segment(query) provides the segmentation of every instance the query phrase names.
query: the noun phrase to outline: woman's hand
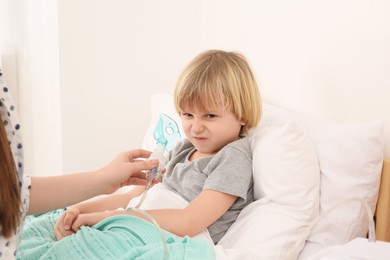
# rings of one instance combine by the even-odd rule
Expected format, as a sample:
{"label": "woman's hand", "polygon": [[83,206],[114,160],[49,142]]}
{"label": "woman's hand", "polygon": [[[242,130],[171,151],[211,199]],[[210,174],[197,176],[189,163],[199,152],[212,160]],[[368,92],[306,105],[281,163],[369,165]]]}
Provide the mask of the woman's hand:
{"label": "woman's hand", "polygon": [[[143,160],[150,156],[151,152],[141,149],[137,149],[126,152],[120,153],[113,161],[102,168],[96,172],[98,176],[102,178],[102,183],[108,184],[107,185],[106,193],[108,194],[113,192],[119,188],[123,186],[130,185],[146,185],[147,183],[146,175],[144,171],[146,171],[158,166],[159,163],[158,160]],[[159,182],[156,179],[155,183]]]}
{"label": "woman's hand", "polygon": [[69,209],[62,214],[61,215],[54,226],[54,232],[57,239],[58,241],[66,236],[71,235],[75,233],[71,228],[76,218],[80,215],[80,211],[76,208],[74,207],[70,207]]}

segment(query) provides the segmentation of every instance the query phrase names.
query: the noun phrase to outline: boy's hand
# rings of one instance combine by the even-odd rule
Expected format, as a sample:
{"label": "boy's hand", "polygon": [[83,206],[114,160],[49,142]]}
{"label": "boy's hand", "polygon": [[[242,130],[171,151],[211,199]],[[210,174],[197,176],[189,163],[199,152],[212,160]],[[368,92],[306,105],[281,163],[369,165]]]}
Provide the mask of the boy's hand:
{"label": "boy's hand", "polygon": [[119,214],[124,211],[115,210],[113,211],[95,212],[93,213],[79,214],[76,220],[74,220],[72,225],[71,228],[73,232],[77,232],[80,228],[82,226],[92,226],[109,217],[118,214]]}
{"label": "boy's hand", "polygon": [[57,221],[54,227],[54,232],[57,239],[58,241],[66,236],[76,233],[71,228],[75,219],[79,216],[80,212],[77,208],[73,207],[71,207],[61,215]]}

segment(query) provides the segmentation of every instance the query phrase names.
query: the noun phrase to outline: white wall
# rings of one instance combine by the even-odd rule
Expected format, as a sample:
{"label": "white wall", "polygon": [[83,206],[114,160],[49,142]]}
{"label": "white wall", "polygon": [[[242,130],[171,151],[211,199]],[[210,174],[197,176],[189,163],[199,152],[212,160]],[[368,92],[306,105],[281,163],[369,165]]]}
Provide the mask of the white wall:
{"label": "white wall", "polygon": [[106,162],[121,151],[140,147],[150,118],[150,95],[161,92],[171,93],[177,77],[187,60],[200,51],[202,37],[200,24],[202,20],[200,1],[125,1],[64,0],[59,2],[60,62],[63,127],[63,159],[65,172],[93,169]]}
{"label": "white wall", "polygon": [[14,98],[14,102],[17,107],[18,105],[18,81],[16,56],[15,51],[16,41],[15,37],[18,30],[17,22],[18,10],[17,1],[0,0],[0,64],[0,68],[2,68],[3,76],[3,80],[5,84],[9,87]]}
{"label": "white wall", "polygon": [[57,1],[49,0],[1,0],[1,18],[3,27],[0,35],[3,54],[4,76],[12,91],[13,97],[19,112],[24,142],[24,157],[25,173],[39,175],[54,175],[63,173],[62,160],[62,151],[61,120],[60,113],[61,107],[60,100],[58,38],[58,30]]}
{"label": "white wall", "polygon": [[[304,113],[334,120],[350,120],[355,121],[377,119],[390,120],[390,114],[386,108],[387,101],[390,97],[390,10],[390,1],[366,1],[346,0],[310,1],[306,0],[286,1],[230,1],[217,0],[207,2],[207,19],[211,29],[205,31],[211,47],[242,50],[252,62],[261,86],[262,94],[265,100]],[[222,5],[226,11],[217,12]],[[387,138],[390,132],[387,128]]]}
{"label": "white wall", "polygon": [[[326,119],[344,121],[386,120],[386,140],[390,145],[390,114],[387,110],[387,100],[390,96],[390,15],[390,5],[388,1],[358,1],[354,0],[332,1],[281,1],[228,1],[224,0],[202,1],[83,1],[60,1],[60,32],[61,74],[64,150],[64,170],[69,171],[92,168],[121,150],[140,146],[149,117],[149,96],[157,92],[171,93],[176,79],[182,68],[197,52],[209,48],[217,48],[242,51],[249,59],[259,80],[264,100],[290,109]],[[390,156],[389,144],[385,155]]]}
{"label": "white wall", "polygon": [[[171,0],[167,1],[101,0],[58,0],[59,76],[61,110],[56,112],[61,121],[51,121],[55,126],[62,126],[60,142],[53,144],[62,154],[63,172],[89,170],[100,166],[120,151],[140,146],[150,115],[150,96],[157,92],[171,93],[180,71],[191,58],[204,49],[217,48],[242,51],[248,58],[258,79],[264,100],[291,110],[329,120],[348,121],[385,120],[386,156],[390,158],[390,114],[387,103],[390,95],[390,2],[386,0],[367,1],[363,0],[278,0],[270,1],[248,0]],[[43,159],[41,154],[34,154],[36,162]]]}

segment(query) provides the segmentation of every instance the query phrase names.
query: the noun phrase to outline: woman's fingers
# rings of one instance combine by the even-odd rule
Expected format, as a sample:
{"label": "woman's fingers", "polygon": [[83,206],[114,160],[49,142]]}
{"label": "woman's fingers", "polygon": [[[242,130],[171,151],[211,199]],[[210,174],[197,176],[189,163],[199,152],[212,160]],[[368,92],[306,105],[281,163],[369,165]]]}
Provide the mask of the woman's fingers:
{"label": "woman's fingers", "polygon": [[134,160],[134,159],[141,158],[148,158],[151,154],[151,152],[143,149],[136,149],[134,150],[133,150],[125,152],[126,157],[127,157],[130,162]]}

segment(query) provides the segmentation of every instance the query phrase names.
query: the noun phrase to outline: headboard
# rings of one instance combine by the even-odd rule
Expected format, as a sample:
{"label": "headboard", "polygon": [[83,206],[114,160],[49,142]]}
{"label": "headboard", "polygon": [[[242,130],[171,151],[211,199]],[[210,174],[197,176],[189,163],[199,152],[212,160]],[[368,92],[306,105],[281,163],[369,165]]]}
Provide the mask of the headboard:
{"label": "headboard", "polygon": [[380,187],[376,211],[376,238],[379,240],[390,242],[390,158],[384,159]]}

